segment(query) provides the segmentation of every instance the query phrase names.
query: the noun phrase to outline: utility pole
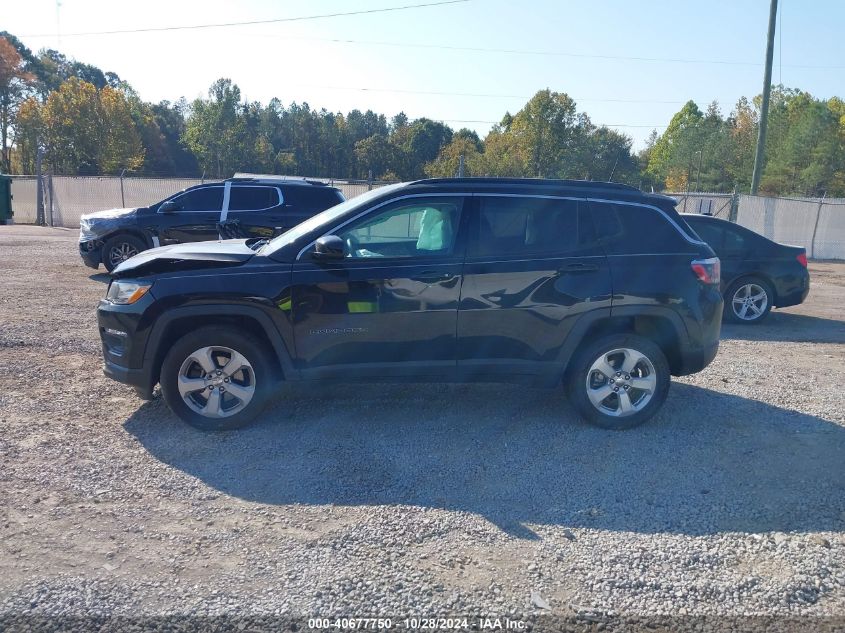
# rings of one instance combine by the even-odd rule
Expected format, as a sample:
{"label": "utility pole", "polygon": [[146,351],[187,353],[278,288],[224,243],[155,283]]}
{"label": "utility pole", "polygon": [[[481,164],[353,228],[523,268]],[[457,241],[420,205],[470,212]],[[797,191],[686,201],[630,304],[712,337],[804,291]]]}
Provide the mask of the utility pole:
{"label": "utility pole", "polygon": [[44,151],[40,144],[40,138],[36,143],[36,224],[43,227],[46,223],[45,220],[44,197],[44,186],[42,170],[42,163]]}
{"label": "utility pole", "polygon": [[751,187],[751,194],[756,196],[763,167],[769,105],[771,89],[771,82],[774,42],[777,17],[777,0],[771,0],[768,30],[763,90],[758,138]]}
{"label": "utility pole", "polygon": [[702,160],[703,150],[699,150],[698,153],[699,160],[698,163],[698,168],[695,191],[700,191],[699,187],[700,183],[700,179],[702,164]]}

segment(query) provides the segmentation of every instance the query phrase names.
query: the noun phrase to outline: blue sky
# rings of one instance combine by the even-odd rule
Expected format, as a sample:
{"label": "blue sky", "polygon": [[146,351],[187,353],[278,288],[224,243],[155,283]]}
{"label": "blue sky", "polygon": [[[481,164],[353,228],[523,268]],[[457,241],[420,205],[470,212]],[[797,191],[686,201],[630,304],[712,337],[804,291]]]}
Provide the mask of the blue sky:
{"label": "blue sky", "polygon": [[[484,133],[507,111],[516,112],[536,90],[546,88],[569,93],[596,123],[616,125],[641,147],[653,126],[661,129],[688,98],[704,106],[715,98],[727,114],[740,96],[760,93],[769,0],[668,1],[471,0],[458,4],[393,12],[277,24],[188,31],[73,37],[70,33],[303,16],[414,4],[425,0],[239,0],[119,2],[115,0],[61,0],[57,18],[56,0],[2,1],[2,28],[16,34],[31,48],[54,47],[75,58],[118,73],[148,101],[202,96],[217,77],[229,77],[239,85],[245,98],[265,102],[276,95],[286,104],[295,101],[334,111],[369,108],[389,116],[401,110],[411,117],[426,116]],[[775,52],[774,81],[806,90],[820,97],[845,96],[845,2],[838,0],[781,0],[780,23]],[[508,49],[542,54],[447,50],[429,46]],[[694,60],[702,62],[647,61],[633,57]]]}

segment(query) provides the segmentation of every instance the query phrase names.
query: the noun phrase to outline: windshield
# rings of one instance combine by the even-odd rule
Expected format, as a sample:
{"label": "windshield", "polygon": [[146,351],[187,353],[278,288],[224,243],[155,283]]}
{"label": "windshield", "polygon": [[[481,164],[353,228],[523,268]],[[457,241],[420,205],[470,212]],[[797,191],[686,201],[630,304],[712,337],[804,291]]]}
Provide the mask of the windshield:
{"label": "windshield", "polygon": [[365,205],[374,198],[402,187],[406,183],[397,183],[374,189],[363,194],[347,200],[312,217],[273,239],[260,250],[264,254],[271,254],[277,250],[322,227],[330,225],[336,220],[359,207]]}

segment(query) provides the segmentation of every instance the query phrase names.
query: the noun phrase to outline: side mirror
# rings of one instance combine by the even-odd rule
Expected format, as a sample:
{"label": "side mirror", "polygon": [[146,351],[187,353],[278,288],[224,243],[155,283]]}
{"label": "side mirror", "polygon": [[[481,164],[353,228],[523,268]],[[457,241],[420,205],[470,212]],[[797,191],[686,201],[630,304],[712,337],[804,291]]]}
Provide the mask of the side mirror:
{"label": "side mirror", "polygon": [[163,213],[171,213],[176,211],[180,208],[178,204],[171,200],[163,203],[159,206],[159,211]]}
{"label": "side mirror", "polygon": [[341,238],[335,235],[330,235],[319,238],[315,243],[315,248],[313,255],[315,258],[328,260],[333,259],[343,259],[346,255],[346,244]]}

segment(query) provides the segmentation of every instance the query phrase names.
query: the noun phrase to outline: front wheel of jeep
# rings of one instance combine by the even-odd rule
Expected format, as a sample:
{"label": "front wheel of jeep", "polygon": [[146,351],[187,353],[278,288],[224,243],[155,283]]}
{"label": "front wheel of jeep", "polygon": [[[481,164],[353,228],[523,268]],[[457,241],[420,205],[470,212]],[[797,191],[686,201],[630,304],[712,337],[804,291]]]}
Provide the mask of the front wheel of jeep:
{"label": "front wheel of jeep", "polygon": [[160,381],[163,397],[173,412],[184,421],[200,430],[213,431],[239,428],[248,424],[262,411],[273,388],[275,377],[265,352],[253,338],[219,326],[203,327],[182,337],[174,344],[165,357],[161,370]]}
{"label": "front wheel of jeep", "polygon": [[570,400],[579,413],[591,424],[607,429],[620,430],[632,428],[649,420],[661,407],[667,396],[670,383],[670,370],[665,355],[655,343],[643,337],[627,334],[620,334],[605,337],[581,348],[573,360],[568,373],[567,389]]}

